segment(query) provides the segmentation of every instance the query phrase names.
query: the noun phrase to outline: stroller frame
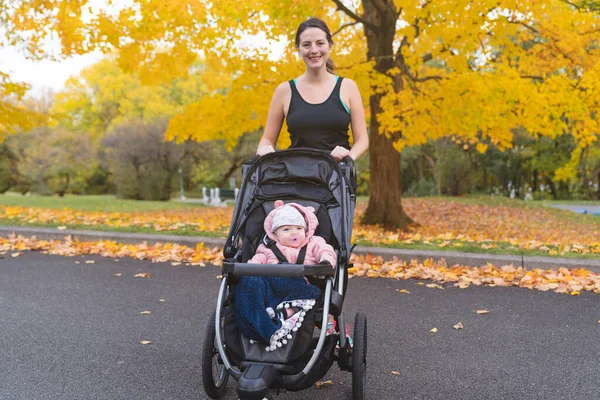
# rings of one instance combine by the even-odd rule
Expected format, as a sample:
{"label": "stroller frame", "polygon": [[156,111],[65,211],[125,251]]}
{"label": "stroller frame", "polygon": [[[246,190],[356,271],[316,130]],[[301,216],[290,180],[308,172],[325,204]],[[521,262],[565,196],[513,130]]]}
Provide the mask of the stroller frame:
{"label": "stroller frame", "polygon": [[[319,360],[326,343],[328,314],[334,315],[339,332],[335,333],[332,340],[338,340],[339,350],[337,356],[333,353],[341,369],[353,372],[353,399],[360,399],[364,398],[364,386],[366,378],[366,315],[357,313],[355,325],[355,350],[361,350],[355,356],[346,336],[344,315],[342,311],[342,307],[346,292],[348,262],[351,254],[350,239],[352,228],[355,195],[350,185],[351,180],[355,178],[354,161],[348,156],[339,164],[326,152],[310,149],[295,149],[271,153],[261,157],[255,157],[244,164],[242,183],[239,196],[235,206],[232,222],[224,250],[225,259],[222,265],[222,277],[218,295],[213,325],[209,325],[205,345],[204,358],[211,354],[205,350],[213,345],[213,355],[218,355],[218,362],[224,366],[226,375],[231,375],[238,383],[238,394],[242,400],[263,399],[271,389],[302,390],[307,378]],[[343,194],[336,199],[340,206],[341,220],[337,227],[332,226],[333,233],[339,246],[336,266],[334,270],[329,263],[310,265],[286,264],[251,264],[239,262],[242,250],[238,236],[248,217],[249,209],[254,200],[255,193],[248,193],[248,185],[255,190],[259,187],[259,182],[250,182],[260,165],[279,162],[295,156],[309,156],[326,163],[334,170],[336,177],[331,178],[331,185],[341,185],[338,191]],[[320,334],[312,355],[302,370],[293,374],[282,373],[286,366],[263,362],[245,362],[234,366],[227,353],[222,322],[224,317],[223,312],[232,281],[242,276],[317,277],[324,278],[322,317],[320,324]],[[210,381],[207,376],[209,364],[203,359],[203,379],[207,393],[212,398],[221,398],[225,387],[213,387],[209,390],[206,383]],[[339,234],[335,233],[335,228],[339,228]],[[299,175],[299,179],[307,178]],[[225,375],[224,386],[227,380]]]}

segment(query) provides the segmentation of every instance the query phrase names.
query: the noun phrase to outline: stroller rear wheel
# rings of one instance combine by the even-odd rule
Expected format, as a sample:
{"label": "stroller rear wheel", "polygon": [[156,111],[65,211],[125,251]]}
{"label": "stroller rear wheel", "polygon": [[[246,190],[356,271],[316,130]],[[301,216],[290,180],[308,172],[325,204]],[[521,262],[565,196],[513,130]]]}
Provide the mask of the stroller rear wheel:
{"label": "stroller rear wheel", "polygon": [[202,380],[204,389],[207,395],[213,399],[219,399],[225,394],[227,382],[229,377],[229,373],[221,361],[216,345],[216,337],[215,326],[216,312],[212,312],[207,325],[204,341],[202,360]]}
{"label": "stroller rear wheel", "polygon": [[357,313],[355,319],[353,344],[352,355],[352,386],[353,400],[363,400],[365,396],[367,358],[367,318],[365,314],[361,313]]}

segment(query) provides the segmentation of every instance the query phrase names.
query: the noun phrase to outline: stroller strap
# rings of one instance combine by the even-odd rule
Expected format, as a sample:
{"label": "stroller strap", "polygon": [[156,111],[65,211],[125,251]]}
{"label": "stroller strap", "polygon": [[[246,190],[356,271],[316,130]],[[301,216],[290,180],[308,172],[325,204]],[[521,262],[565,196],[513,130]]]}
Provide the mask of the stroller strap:
{"label": "stroller strap", "polygon": [[[266,246],[275,254],[280,263],[289,263],[289,261],[283,254],[277,246],[276,242],[270,238],[265,241]],[[304,264],[305,254],[306,256],[307,244],[301,248],[296,261],[296,264]]]}

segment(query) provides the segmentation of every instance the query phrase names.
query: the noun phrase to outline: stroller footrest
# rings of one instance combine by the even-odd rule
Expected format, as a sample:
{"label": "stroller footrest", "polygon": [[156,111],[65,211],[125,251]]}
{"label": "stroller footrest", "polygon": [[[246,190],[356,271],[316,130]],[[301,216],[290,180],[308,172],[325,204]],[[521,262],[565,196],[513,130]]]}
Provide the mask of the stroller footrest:
{"label": "stroller footrest", "polygon": [[261,364],[252,364],[245,369],[238,382],[237,392],[240,400],[262,400],[268,394],[269,388],[273,386],[281,377],[281,375],[274,366]]}

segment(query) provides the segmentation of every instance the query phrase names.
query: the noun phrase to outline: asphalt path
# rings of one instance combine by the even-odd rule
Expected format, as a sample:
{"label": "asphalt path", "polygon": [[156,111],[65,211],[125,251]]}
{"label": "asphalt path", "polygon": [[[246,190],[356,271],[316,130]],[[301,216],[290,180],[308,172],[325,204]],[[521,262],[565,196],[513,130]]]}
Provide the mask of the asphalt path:
{"label": "asphalt path", "polygon": [[[217,267],[189,267],[129,259],[116,260],[97,257],[61,257],[26,252],[20,257],[0,256],[0,399],[205,399],[200,376],[200,357],[207,318],[215,304],[219,281]],[[517,288],[474,287],[466,289],[450,287],[440,290],[418,285],[417,281],[357,278],[350,280],[350,292],[344,310],[350,320],[357,311],[367,312],[369,344],[367,399],[600,399],[600,297],[589,292],[577,297]],[[333,384],[296,393],[281,393],[277,399],[351,399],[351,376],[334,365],[323,381],[331,380]],[[235,387],[232,379],[225,399],[235,399]],[[133,278],[135,273],[149,273],[151,278]],[[489,314],[476,314],[477,309],[489,309]],[[452,329],[460,321],[465,329]],[[148,345],[140,344],[142,340],[153,341]],[[409,290],[409,294],[399,293],[399,289]],[[143,311],[152,311],[150,315],[139,315]]]}

